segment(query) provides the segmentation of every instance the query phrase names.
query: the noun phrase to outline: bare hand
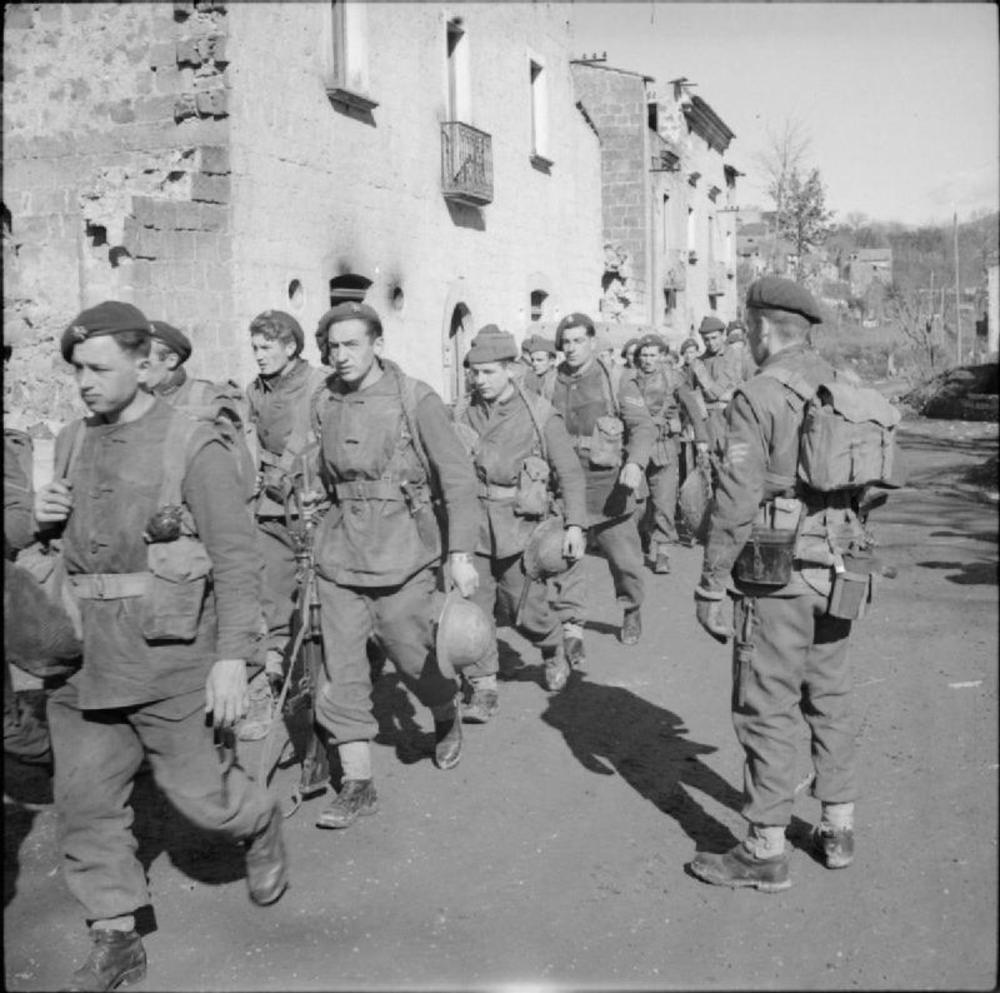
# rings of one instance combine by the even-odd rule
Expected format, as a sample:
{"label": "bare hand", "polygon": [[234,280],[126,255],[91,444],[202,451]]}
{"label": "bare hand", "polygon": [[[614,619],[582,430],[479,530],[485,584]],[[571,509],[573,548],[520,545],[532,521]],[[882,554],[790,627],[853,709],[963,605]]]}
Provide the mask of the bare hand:
{"label": "bare hand", "polygon": [[575,561],[581,559],[585,552],[585,538],[582,530],[579,526],[571,525],[566,527],[564,532],[563,549],[563,557],[567,559]]}
{"label": "bare hand", "polygon": [[696,617],[701,627],[717,641],[725,645],[729,638],[735,633],[730,622],[725,618],[725,609],[728,604],[726,600],[706,599],[695,593],[696,608]]}
{"label": "bare hand", "polygon": [[449,565],[452,581],[463,597],[467,598],[473,595],[479,587],[479,577],[468,553],[450,553],[449,558]]}
{"label": "bare hand", "polygon": [[212,714],[213,725],[218,728],[232,727],[247,714],[249,707],[248,687],[245,662],[241,659],[227,659],[215,662],[210,671],[206,683],[206,713]]}
{"label": "bare hand", "polygon": [[639,487],[643,475],[642,470],[636,463],[628,462],[623,467],[619,476],[619,483],[623,486],[630,490],[635,490]]}
{"label": "bare hand", "polygon": [[66,521],[72,509],[72,498],[71,485],[64,480],[56,480],[49,483],[36,492],[33,509],[35,519],[39,524],[60,523]]}

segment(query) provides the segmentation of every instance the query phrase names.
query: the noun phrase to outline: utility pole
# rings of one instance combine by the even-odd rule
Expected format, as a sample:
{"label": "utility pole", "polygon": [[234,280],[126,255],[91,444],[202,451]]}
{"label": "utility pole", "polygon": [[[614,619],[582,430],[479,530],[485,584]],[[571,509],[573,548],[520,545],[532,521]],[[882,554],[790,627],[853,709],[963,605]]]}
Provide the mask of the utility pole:
{"label": "utility pole", "polygon": [[962,339],[961,328],[960,294],[959,285],[959,263],[958,240],[957,210],[954,214],[954,220],[953,224],[954,232],[955,283],[956,326],[957,352],[957,360],[959,365],[961,365],[962,359],[962,352],[961,343]]}

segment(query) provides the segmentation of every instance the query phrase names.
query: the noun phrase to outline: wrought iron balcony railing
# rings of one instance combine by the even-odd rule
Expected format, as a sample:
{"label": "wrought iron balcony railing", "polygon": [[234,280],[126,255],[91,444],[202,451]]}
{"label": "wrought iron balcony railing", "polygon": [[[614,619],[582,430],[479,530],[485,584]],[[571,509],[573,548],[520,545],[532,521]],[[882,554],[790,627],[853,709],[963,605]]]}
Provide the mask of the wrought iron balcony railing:
{"label": "wrought iron balcony railing", "polygon": [[491,135],[461,122],[446,122],[442,124],[441,142],[442,164],[442,192],[446,199],[477,206],[489,204],[493,199],[493,172]]}

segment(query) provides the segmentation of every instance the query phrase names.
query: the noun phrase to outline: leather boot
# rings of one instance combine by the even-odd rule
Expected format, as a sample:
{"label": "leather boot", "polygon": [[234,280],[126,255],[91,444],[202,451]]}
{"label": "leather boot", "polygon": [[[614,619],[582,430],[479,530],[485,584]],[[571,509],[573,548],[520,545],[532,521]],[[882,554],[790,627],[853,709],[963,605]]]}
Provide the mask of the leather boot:
{"label": "leather boot", "polygon": [[620,636],[621,643],[627,646],[631,646],[637,644],[640,639],[642,631],[640,608],[636,607],[629,610],[625,610]]}
{"label": "leather boot", "polygon": [[670,573],[670,561],[665,546],[657,546],[655,557],[653,572],[656,574],[661,574],[665,575]]}
{"label": "leather boot", "polygon": [[378,809],[376,790],[371,779],[366,780],[344,780],[337,796],[319,816],[316,822],[316,827],[336,829],[348,828],[360,816],[374,815]]}
{"label": "leather boot", "polygon": [[827,869],[835,869],[847,867],[852,863],[854,855],[854,834],[852,828],[837,828],[828,824],[820,824],[812,832],[812,847],[813,853],[823,864]]}
{"label": "leather boot", "polygon": [[473,689],[472,696],[467,703],[462,704],[462,722],[473,724],[486,724],[499,711],[499,698],[497,689],[481,688]]}
{"label": "leather boot", "polygon": [[146,976],[147,964],[146,953],[139,934],[134,930],[125,931],[91,928],[89,932],[94,945],[87,960],[72,976],[69,983],[64,989],[70,993],[78,993],[113,990],[122,985],[126,985],[140,981]]}
{"label": "leather boot", "polygon": [[545,686],[550,692],[558,692],[564,688],[570,675],[570,666],[567,660],[562,645],[545,650],[548,654],[543,654]]}
{"label": "leather boot", "polygon": [[691,872],[700,879],[711,884],[728,886],[732,888],[755,888],[763,892],[776,892],[788,889],[791,885],[788,856],[784,854],[770,858],[758,858],[748,851],[744,844],[740,843],[726,853],[720,854],[699,853],[690,864]]}
{"label": "leather boot", "polygon": [[449,720],[441,721],[435,720],[435,747],[434,760],[437,767],[443,770],[447,770],[456,766],[460,759],[463,744],[461,709],[459,704],[456,708],[455,716]]}
{"label": "leather boot", "polygon": [[280,807],[276,804],[272,808],[271,815],[264,829],[246,842],[245,862],[249,895],[252,902],[260,906],[272,905],[280,898],[288,886],[287,869],[287,857],[282,836]]}

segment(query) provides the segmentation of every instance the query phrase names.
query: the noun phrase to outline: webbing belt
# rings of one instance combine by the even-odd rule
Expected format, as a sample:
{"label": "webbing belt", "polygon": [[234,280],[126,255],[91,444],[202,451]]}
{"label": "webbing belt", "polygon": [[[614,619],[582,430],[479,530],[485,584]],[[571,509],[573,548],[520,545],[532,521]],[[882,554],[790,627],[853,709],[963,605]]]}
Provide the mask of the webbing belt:
{"label": "webbing belt", "polygon": [[362,500],[373,499],[397,501],[401,502],[406,499],[399,483],[388,480],[351,480],[335,483],[334,488],[338,500]]}
{"label": "webbing belt", "polygon": [[149,572],[119,574],[71,574],[68,578],[73,593],[78,597],[84,599],[103,600],[120,599],[144,596],[149,592],[153,575]]}
{"label": "webbing belt", "polygon": [[517,486],[505,486],[494,484],[490,484],[479,482],[478,487],[478,497],[490,500],[500,500],[513,499],[517,493]]}

